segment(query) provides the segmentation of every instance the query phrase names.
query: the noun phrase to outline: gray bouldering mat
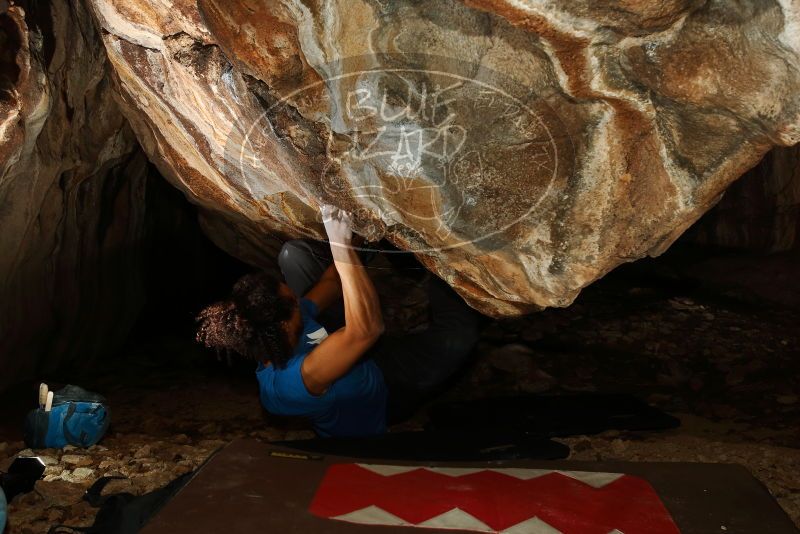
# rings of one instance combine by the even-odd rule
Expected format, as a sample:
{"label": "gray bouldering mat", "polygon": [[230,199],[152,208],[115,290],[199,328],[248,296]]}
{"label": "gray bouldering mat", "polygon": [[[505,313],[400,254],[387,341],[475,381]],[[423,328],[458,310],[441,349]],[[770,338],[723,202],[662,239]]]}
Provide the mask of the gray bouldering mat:
{"label": "gray bouldering mat", "polygon": [[741,466],[725,464],[586,462],[558,460],[535,461],[517,460],[485,463],[413,462],[403,461],[377,462],[348,457],[310,454],[253,440],[236,440],[216,453],[142,531],[147,534],[218,533],[348,533],[503,532],[507,534],[659,534],[663,533],[706,534],[793,534],[799,532],[765,488]]}

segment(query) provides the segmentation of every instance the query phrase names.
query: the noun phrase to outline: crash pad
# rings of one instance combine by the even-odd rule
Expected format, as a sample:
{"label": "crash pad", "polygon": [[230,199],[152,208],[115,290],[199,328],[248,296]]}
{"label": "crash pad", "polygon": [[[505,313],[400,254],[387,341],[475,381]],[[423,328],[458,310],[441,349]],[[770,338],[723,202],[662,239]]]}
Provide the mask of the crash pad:
{"label": "crash pad", "polygon": [[146,534],[173,534],[207,532],[331,533],[502,532],[509,534],[565,533],[570,534],[671,534],[751,533],[796,534],[798,530],[762,485],[741,466],[727,464],[548,461],[452,462],[366,462],[358,458],[307,453],[251,439],[232,441],[213,456],[142,531]]}

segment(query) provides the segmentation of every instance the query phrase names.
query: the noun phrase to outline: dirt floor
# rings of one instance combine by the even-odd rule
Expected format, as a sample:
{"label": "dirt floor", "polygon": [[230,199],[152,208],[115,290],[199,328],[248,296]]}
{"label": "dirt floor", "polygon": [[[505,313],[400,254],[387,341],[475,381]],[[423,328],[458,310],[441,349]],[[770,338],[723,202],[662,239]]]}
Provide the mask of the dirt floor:
{"label": "dirt floor", "polygon": [[[629,392],[680,418],[682,425],[673,431],[643,433],[609,431],[602,434],[561,439],[572,448],[571,459],[596,460],[728,462],[745,465],[767,488],[800,527],[800,361],[797,257],[749,258],[678,250],[660,258],[628,265],[588,288],[570,308],[550,310],[521,319],[494,321],[485,326],[473,361],[443,398],[464,399],[511,393]],[[110,485],[106,492],[128,491],[137,495],[158,488],[179,475],[199,466],[217,448],[240,435],[280,440],[313,436],[302,423],[276,419],[260,410],[251,364],[219,359],[193,345],[187,335],[180,335],[141,342],[103,368],[103,373],[82,383],[106,395],[112,408],[113,427],[100,445],[87,449],[25,451],[15,424],[0,425],[0,471],[17,455],[39,454],[47,465],[45,475],[33,492],[15,498],[9,507],[9,534],[46,532],[52,524],[90,525],[96,511],[80,499],[85,489],[102,474],[126,477]],[[381,289],[387,324],[398,331],[424,323],[424,295],[417,281],[386,268],[373,271]],[[400,429],[420,427],[426,421],[424,412]]]}

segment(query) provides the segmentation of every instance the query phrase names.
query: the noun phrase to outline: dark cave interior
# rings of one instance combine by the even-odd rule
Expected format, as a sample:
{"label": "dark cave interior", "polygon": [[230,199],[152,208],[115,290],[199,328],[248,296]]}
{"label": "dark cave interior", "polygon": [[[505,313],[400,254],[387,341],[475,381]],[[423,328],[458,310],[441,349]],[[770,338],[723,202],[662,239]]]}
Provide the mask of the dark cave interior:
{"label": "dark cave interior", "polygon": [[[370,497],[374,475],[407,474],[402,461],[436,480],[479,462],[477,477],[499,477],[494,466],[510,466],[516,489],[548,477],[588,490],[593,505],[610,485],[655,466],[687,489],[671,502],[652,479],[655,502],[679,523],[663,530],[591,523],[585,532],[779,534],[800,528],[800,99],[800,41],[790,36],[798,9],[786,3],[623,2],[530,3],[505,0],[358,2],[255,2],[115,0],[0,0],[0,534],[55,534],[55,524],[87,529],[102,517],[97,503],[142,501],[204,471],[215,491],[229,488],[216,480],[238,470],[253,479],[266,472],[222,460],[233,445],[271,457],[277,446],[292,452],[280,461],[311,460],[274,486],[317,494],[323,486],[293,474],[341,462],[362,470]],[[198,313],[258,266],[278,272],[276,253],[289,238],[322,234],[318,207],[325,202],[354,211],[358,233],[384,237],[407,250],[431,247],[432,254],[379,253],[369,266],[388,335],[415,332],[429,321],[427,282],[439,273],[473,305],[502,316],[552,306],[520,317],[483,320],[466,364],[421,408],[374,440],[320,439],[309,422],[268,413],[250,360],[207,349],[196,340]],[[31,441],[31,428],[64,430],[67,422],[50,427],[44,383],[53,391],[72,383],[104,396],[111,424],[92,446]],[[247,502],[255,518],[300,520],[279,532],[348,532],[345,521],[313,524],[312,504],[263,494],[257,488],[217,502]],[[761,514],[740,487],[720,485],[731,499],[724,510],[705,509],[707,468],[744,476],[773,513]],[[379,508],[390,529],[432,525],[459,508],[453,504],[412,522]],[[474,532],[524,532],[528,518],[495,529],[466,514]],[[683,530],[682,505],[698,509],[710,528]],[[540,110],[526,117],[502,88],[519,78],[523,106]],[[439,82],[457,74],[456,97],[440,100]],[[381,110],[379,128],[349,108],[355,93],[360,111]],[[390,131],[381,158],[370,159],[376,132]],[[20,492],[18,471],[19,461],[37,472]],[[186,532],[210,531],[199,513]],[[359,198],[363,184],[380,186],[378,196]],[[568,524],[582,512],[553,506]],[[420,143],[411,151],[406,128],[411,121]],[[426,217],[411,219],[390,212],[395,206]],[[342,520],[368,506],[322,517]],[[502,501],[493,494],[472,499],[480,505]],[[361,101],[362,85],[384,88]],[[410,85],[396,74],[408,70],[420,77]],[[449,247],[466,236],[467,248],[451,253]],[[562,532],[545,521],[534,532]],[[601,512],[623,509],[615,498]]]}
{"label": "dark cave interior", "polygon": [[[488,321],[469,363],[435,402],[471,400],[506,395],[630,394],[682,420],[679,428],[661,432],[605,431],[599,434],[565,437],[559,441],[572,449],[570,458],[708,461],[721,458],[744,464],[764,482],[796,522],[800,511],[800,490],[789,473],[800,468],[800,377],[797,324],[800,317],[799,255],[797,249],[767,254],[766,233],[752,238],[760,247],[732,249],[706,244],[720,224],[746,216],[765,224],[769,207],[741,209],[742,195],[753,183],[743,182],[730,194],[731,200],[712,211],[663,255],[626,264],[586,289],[571,306],[519,318]],[[149,491],[194,468],[222,444],[242,436],[269,440],[310,438],[314,435],[304,423],[271,416],[261,408],[253,379],[253,363],[205,350],[194,341],[195,315],[204,305],[226,295],[234,281],[252,268],[222,252],[205,236],[197,222],[197,210],[150,168],[147,185],[147,244],[143,262],[144,304],[124,346],[87,365],[40,366],[35,380],[25,380],[8,387],[0,400],[0,470],[23,451],[20,421],[32,403],[40,380],[56,386],[73,382],[106,395],[113,410],[112,426],[102,444],[72,459],[69,452],[45,450],[40,455],[80,462],[67,468],[59,461],[47,466],[46,478],[72,481],[82,488],[74,466],[87,466],[93,473],[129,476],[117,489],[138,493]],[[381,296],[388,328],[398,331],[410,329],[425,321],[425,296],[420,287],[418,263],[392,263],[383,258],[369,268]],[[94,512],[68,496],[52,497],[36,492],[19,497],[10,505],[22,532],[34,532],[47,523],[90,524]],[[417,430],[426,427],[427,411],[423,410],[391,431]]]}

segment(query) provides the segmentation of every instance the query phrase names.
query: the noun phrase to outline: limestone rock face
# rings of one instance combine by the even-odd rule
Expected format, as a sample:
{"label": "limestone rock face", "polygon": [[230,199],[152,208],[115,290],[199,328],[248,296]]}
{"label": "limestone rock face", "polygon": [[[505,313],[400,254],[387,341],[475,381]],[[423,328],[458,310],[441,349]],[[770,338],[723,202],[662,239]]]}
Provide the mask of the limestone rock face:
{"label": "limestone rock face", "polygon": [[0,387],[68,363],[87,362],[124,339],[139,310],[141,297],[139,254],[142,234],[147,161],[113,98],[107,76],[105,53],[91,15],[80,3],[57,0],[49,2],[18,2],[12,6],[0,1]]}
{"label": "limestone rock face", "polygon": [[371,239],[385,238],[401,248],[414,251],[426,266],[448,281],[473,306],[492,315],[516,315],[544,307],[569,305],[580,289],[623,262],[661,253],[774,145],[790,146],[800,141],[800,9],[792,2],[671,0],[667,1],[427,0],[87,0],[100,27],[122,107],[144,149],[165,176],[203,210],[204,227],[220,246],[242,259],[266,266],[273,263],[278,237],[324,236],[315,208],[325,201],[354,212],[359,233]]}

